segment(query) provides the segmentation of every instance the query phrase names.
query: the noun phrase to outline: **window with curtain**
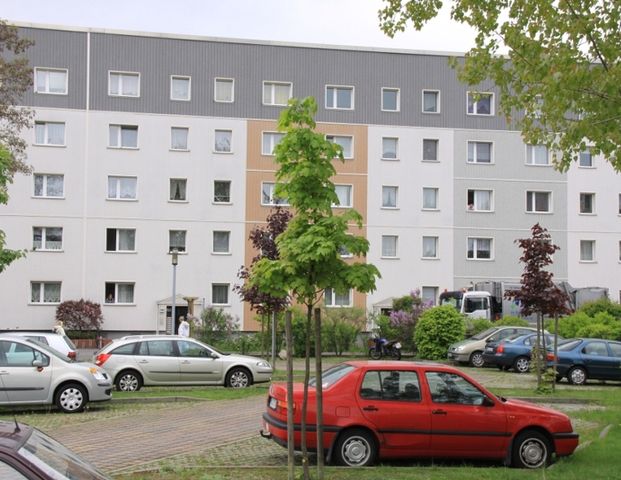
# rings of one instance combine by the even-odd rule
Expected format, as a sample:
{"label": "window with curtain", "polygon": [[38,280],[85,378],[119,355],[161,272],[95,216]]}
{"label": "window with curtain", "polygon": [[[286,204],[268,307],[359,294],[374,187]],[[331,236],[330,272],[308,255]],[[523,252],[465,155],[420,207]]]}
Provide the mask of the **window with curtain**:
{"label": "window with curtain", "polygon": [[549,159],[548,148],[544,145],[527,145],[527,156],[526,163],[529,165],[550,165]]}
{"label": "window with curtain", "polygon": [[423,161],[438,161],[438,147],[439,141],[436,139],[423,139]]}
{"label": "window with curtain", "polygon": [[468,163],[477,163],[488,164],[492,163],[492,142],[468,141]]}
{"label": "window with curtain", "polygon": [[214,183],[214,203],[231,203],[231,181],[223,181],[215,180]]}
{"label": "window with curtain", "polygon": [[468,244],[467,259],[483,259],[488,260],[492,258],[492,239],[488,238],[468,238]]}
{"label": "window with curtain", "polygon": [[286,106],[292,95],[292,83],[288,82],[275,82],[263,81],[263,105]]}
{"label": "window with curtain", "polygon": [[526,207],[526,211],[530,213],[551,213],[551,192],[541,192],[527,191],[526,200],[527,204]]}
{"label": "window with curtain", "polygon": [[233,103],[234,99],[234,80],[229,78],[215,78],[214,85],[214,98],[215,102]]}
{"label": "window with curtain", "polygon": [[33,227],[33,250],[53,251],[62,249],[62,241],[63,227]]}
{"label": "window with curtain", "polygon": [[67,94],[68,76],[68,70],[64,69],[52,69],[35,67],[34,71],[35,79],[34,83],[35,85],[35,92],[41,94]]}
{"label": "window with curtain", "polygon": [[595,240],[580,240],[580,261],[591,262],[595,260]]}
{"label": "window with curtain", "polygon": [[37,121],[35,124],[35,143],[38,145],[61,146],[65,144],[65,123],[59,122],[49,122]]}
{"label": "window with curtain", "polygon": [[382,159],[393,160],[398,158],[398,138],[390,137],[382,137]]}
{"label": "window with curtain", "polygon": [[214,151],[218,153],[232,153],[232,130],[215,130],[215,136]]}
{"label": "window with curtain", "polygon": [[137,126],[121,125],[109,125],[109,147],[114,148],[127,148],[134,149],[138,147],[137,142],[138,128]]}
{"label": "window with curtain", "polygon": [[108,176],[108,199],[121,200],[135,200],[137,197],[137,177],[130,177]]}
{"label": "window with curtain", "polygon": [[467,92],[467,113],[470,115],[494,115],[494,97],[493,93],[473,92]]}
{"label": "window with curtain", "polygon": [[229,292],[229,284],[212,284],[212,304],[217,305],[225,305],[229,304],[229,300],[228,296]]}
{"label": "window with curtain", "polygon": [[338,292],[331,288],[329,288],[324,290],[324,302],[326,307],[352,307],[352,294],[351,290],[343,292]]}
{"label": "window with curtain", "polygon": [[262,182],[262,190],[261,205],[288,205],[287,200],[275,196],[275,183],[269,182]]}
{"label": "window with curtain", "polygon": [[330,109],[348,109],[350,110],[354,108],[354,88],[346,86],[338,86],[326,85],[325,108]]}
{"label": "window with curtain", "polygon": [[435,210],[438,209],[438,189],[430,187],[423,187],[423,209]]}
{"label": "window with curtain", "polygon": [[468,210],[475,211],[484,211],[488,212],[493,210],[493,192],[490,190],[468,190],[467,195],[467,206]]}
{"label": "window with curtain", "polygon": [[171,178],[170,181],[170,195],[169,200],[174,201],[187,201],[186,188],[187,190],[187,179]]}
{"label": "window with curtain", "polygon": [[438,242],[438,237],[432,236],[423,236],[422,254],[423,258],[438,258],[437,246]]}
{"label": "window with curtain", "polygon": [[396,112],[400,110],[400,90],[397,88],[382,88],[382,96],[381,98],[382,102],[381,109],[384,111]]}
{"label": "window with curtain", "polygon": [[351,197],[352,187],[351,185],[335,185],[335,192],[338,198],[338,205],[333,205],[334,207],[349,208],[352,206],[352,201]]}
{"label": "window with curtain", "polygon": [[342,147],[342,152],[345,159],[353,159],[353,136],[333,135],[326,135],[326,140],[336,144]]}
{"label": "window with curtain", "polygon": [[140,77],[138,73],[126,72],[109,72],[109,96],[124,96],[137,97],[139,96],[140,82]]}
{"label": "window with curtain", "polygon": [[129,304],[134,303],[134,283],[117,283],[116,286],[117,295],[116,298],[116,303],[125,303]]}
{"label": "window with curtain", "polygon": [[171,100],[185,101],[189,101],[191,97],[191,77],[187,76],[171,76],[171,89],[170,96]]}
{"label": "window with curtain", "polygon": [[274,149],[279,142],[281,141],[284,136],[284,133],[270,132],[263,132],[262,137],[262,155],[270,155],[268,156],[274,155]]}
{"label": "window with curtain", "polygon": [[60,303],[61,297],[61,282],[31,282],[31,303]]}
{"label": "window with curtain", "polygon": [[175,249],[179,252],[186,252],[186,230],[169,230],[169,252],[175,250]]}
{"label": "window with curtain", "polygon": [[595,193],[580,193],[580,214],[593,214],[595,211]]}
{"label": "window with curtain", "polygon": [[392,235],[382,235],[382,257],[397,257],[397,248],[398,236]]}
{"label": "window with curtain", "polygon": [[582,167],[593,167],[593,162],[592,155],[590,149],[587,148],[586,150],[580,152],[579,157],[579,166]]}
{"label": "window with curtain", "polygon": [[188,150],[188,142],[189,128],[183,127],[171,127],[171,150]]}
{"label": "window with curtain", "polygon": [[382,207],[387,208],[397,208],[397,202],[398,186],[382,186]]}
{"label": "window with curtain", "polygon": [[423,286],[421,292],[421,296],[424,303],[428,305],[436,305],[438,296],[438,287],[427,286]]}
{"label": "window with curtain", "polygon": [[440,113],[440,103],[439,99],[440,93],[439,91],[431,90],[423,90],[423,113]]}
{"label": "window with curtain", "polygon": [[135,252],[135,241],[136,229],[124,229],[108,228],[106,231],[106,251],[111,252]]}
{"label": "window with curtain", "polygon": [[230,231],[213,231],[213,253],[230,253]]}
{"label": "window with curtain", "polygon": [[64,175],[42,174],[34,174],[34,197],[64,197]]}

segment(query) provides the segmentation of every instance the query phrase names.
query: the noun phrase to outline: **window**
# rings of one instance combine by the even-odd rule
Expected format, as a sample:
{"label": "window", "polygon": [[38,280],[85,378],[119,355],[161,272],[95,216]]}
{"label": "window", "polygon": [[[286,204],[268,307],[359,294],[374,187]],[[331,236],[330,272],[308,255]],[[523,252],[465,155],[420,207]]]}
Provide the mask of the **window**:
{"label": "window", "polygon": [[621,263],[621,241],[619,241],[619,256],[618,258]]}
{"label": "window", "polygon": [[353,159],[353,136],[326,135],[326,139],[331,142],[336,144],[342,147],[342,152],[345,159]]}
{"label": "window", "polygon": [[187,187],[187,179],[177,178],[170,178],[170,193],[169,200],[174,201],[179,201],[183,202],[187,201],[187,193],[186,195]]}
{"label": "window", "polygon": [[580,261],[585,262],[593,262],[595,259],[595,240],[580,240]]}
{"label": "window", "polygon": [[262,194],[261,205],[288,205],[287,200],[275,196],[274,192],[275,184],[270,182],[264,182],[262,185]]}
{"label": "window", "polygon": [[109,85],[108,94],[111,96],[120,96],[139,97],[140,93],[140,77],[139,73],[123,72],[109,72]]}
{"label": "window", "polygon": [[64,197],[64,176],[56,174],[34,174],[34,197],[42,197],[55,198]]}
{"label": "window", "polygon": [[109,125],[109,147],[114,148],[121,148],[136,149],[137,147],[138,126],[120,125]]}
{"label": "window", "polygon": [[108,176],[108,199],[119,200],[135,200],[137,197],[137,177]]}
{"label": "window", "polygon": [[438,188],[424,187],[423,190],[423,209],[430,210],[438,210]]}
{"label": "window", "polygon": [[478,388],[459,375],[454,373],[438,372],[429,371],[425,373],[431,396],[432,402],[444,404],[477,405],[482,405],[487,397]]}
{"label": "window", "polygon": [[288,101],[292,96],[292,83],[288,82],[277,82],[263,81],[263,105],[286,106]]}
{"label": "window", "polygon": [[467,92],[467,113],[470,115],[494,115],[494,93]]}
{"label": "window", "polygon": [[231,187],[231,181],[220,181],[216,180],[214,183],[214,203],[231,203],[231,197],[230,193]]}
{"label": "window", "polygon": [[382,137],[382,159],[387,160],[393,160],[398,158],[398,138],[390,137]]}
{"label": "window", "polygon": [[438,296],[438,287],[424,286],[422,288],[422,299],[424,304],[431,305],[436,305]]}
{"label": "window", "polygon": [[188,142],[189,128],[183,127],[171,127],[171,150],[177,150],[188,151]]}
{"label": "window", "polygon": [[41,94],[49,94],[66,95],[68,92],[68,69],[56,69],[35,67],[34,72],[35,77],[34,86],[35,92]]}
{"label": "window", "polygon": [[397,258],[397,250],[398,236],[392,235],[382,235],[382,249],[381,256],[384,258]]}
{"label": "window", "polygon": [[440,113],[440,91],[432,90],[423,90],[422,95],[422,101],[423,107],[422,109],[423,113]]}
{"label": "window", "polygon": [[186,230],[169,230],[169,253],[176,249],[179,252],[186,252]]}
{"label": "window", "polygon": [[382,88],[381,107],[382,111],[396,112],[400,110],[400,90],[396,88]]}
{"label": "window", "polygon": [[544,192],[526,191],[526,211],[530,213],[551,213],[551,192]]}
{"label": "window", "polygon": [[595,214],[595,193],[580,193],[580,214]]}
{"label": "window", "polygon": [[135,243],[136,229],[126,229],[106,228],[106,252],[135,252]]}
{"label": "window", "polygon": [[33,227],[33,250],[46,251],[51,251],[55,250],[58,251],[62,249],[62,243],[63,227]]}
{"label": "window", "polygon": [[526,164],[531,165],[549,165],[549,159],[548,150],[545,145],[527,145],[527,155]]}
{"label": "window", "polygon": [[234,79],[226,78],[215,78],[214,85],[214,98],[215,102],[230,103],[234,102]]}
{"label": "window", "polygon": [[175,76],[171,76],[170,93],[170,100],[189,101],[191,98],[191,77],[187,76]]}
{"label": "window", "polygon": [[230,231],[213,231],[213,253],[227,254],[230,253]]}
{"label": "window", "polygon": [[217,305],[229,305],[229,300],[228,296],[229,292],[229,284],[212,284],[212,304]]}
{"label": "window", "polygon": [[468,141],[468,163],[481,163],[488,164],[492,163],[492,142],[488,142]]}
{"label": "window", "polygon": [[382,208],[396,208],[397,206],[398,186],[382,186]]}
{"label": "window", "polygon": [[492,258],[492,239],[488,238],[468,238],[468,244],[467,259],[485,259],[487,260]]}
{"label": "window", "polygon": [[438,161],[438,147],[439,141],[436,139],[423,139],[423,161]]}
{"label": "window", "polygon": [[338,198],[338,204],[333,205],[333,207],[350,208],[352,207],[352,185],[335,185],[335,192]]}
{"label": "window", "polygon": [[263,132],[262,137],[262,155],[274,155],[274,149],[276,146],[282,139],[285,135],[283,133],[269,132]]}
{"label": "window", "polygon": [[329,288],[324,290],[324,301],[326,307],[352,307],[351,295],[351,291],[341,292],[337,292],[333,289]]}
{"label": "window", "polygon": [[136,286],[132,283],[118,282],[105,282],[105,303],[126,304],[134,304],[134,288]]}
{"label": "window", "polygon": [[428,259],[434,259],[438,258],[438,237],[434,236],[423,236],[422,241],[422,257]]}
{"label": "window", "polygon": [[60,303],[61,297],[61,282],[31,282],[31,303]]}
{"label": "window", "polygon": [[467,206],[468,210],[473,211],[481,211],[488,212],[493,210],[493,191],[489,190],[467,190]]}
{"label": "window", "polygon": [[325,109],[346,109],[350,110],[354,109],[354,87],[342,86],[334,86],[326,85]]}
{"label": "window", "polygon": [[38,145],[57,146],[61,146],[65,144],[65,123],[59,122],[49,122],[37,121],[35,124],[35,144]]}
{"label": "window", "polygon": [[401,370],[386,370],[382,371],[374,370],[366,373],[359,393],[361,397],[367,400],[383,400],[407,402],[420,402],[421,399],[419,381],[416,372]]}
{"label": "window", "polygon": [[215,130],[214,151],[218,153],[232,153],[232,130]]}
{"label": "window", "polygon": [[587,148],[586,150],[580,152],[579,157],[579,166],[588,168],[593,167],[593,162],[592,155],[590,149]]}
{"label": "window", "polygon": [[621,194],[619,194],[618,203],[618,214],[621,215]]}

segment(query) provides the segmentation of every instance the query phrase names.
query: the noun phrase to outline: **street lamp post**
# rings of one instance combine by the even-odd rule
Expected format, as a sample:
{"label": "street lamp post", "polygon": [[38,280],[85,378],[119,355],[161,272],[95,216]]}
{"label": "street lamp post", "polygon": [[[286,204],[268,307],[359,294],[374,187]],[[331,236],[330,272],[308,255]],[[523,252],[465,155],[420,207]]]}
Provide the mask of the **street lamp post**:
{"label": "street lamp post", "polygon": [[171,329],[170,334],[174,335],[175,324],[176,314],[176,269],[178,262],[178,251],[175,247],[171,252],[172,257],[171,257],[173,269],[172,286],[172,296],[171,319]]}

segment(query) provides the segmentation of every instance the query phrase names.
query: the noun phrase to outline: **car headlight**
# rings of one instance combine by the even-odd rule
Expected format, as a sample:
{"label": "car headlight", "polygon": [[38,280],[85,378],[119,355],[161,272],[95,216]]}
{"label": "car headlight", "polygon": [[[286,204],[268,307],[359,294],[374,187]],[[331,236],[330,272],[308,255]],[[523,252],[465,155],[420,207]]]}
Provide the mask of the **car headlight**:
{"label": "car headlight", "polygon": [[89,370],[91,374],[92,374],[97,381],[105,381],[106,379],[106,377],[102,371],[96,368],[90,367]]}
{"label": "car headlight", "polygon": [[457,352],[461,352],[463,351],[465,347],[463,346],[459,346],[455,348],[456,353]]}
{"label": "car headlight", "polygon": [[256,363],[257,367],[266,368],[271,368],[271,366],[269,362],[265,361],[261,361]]}

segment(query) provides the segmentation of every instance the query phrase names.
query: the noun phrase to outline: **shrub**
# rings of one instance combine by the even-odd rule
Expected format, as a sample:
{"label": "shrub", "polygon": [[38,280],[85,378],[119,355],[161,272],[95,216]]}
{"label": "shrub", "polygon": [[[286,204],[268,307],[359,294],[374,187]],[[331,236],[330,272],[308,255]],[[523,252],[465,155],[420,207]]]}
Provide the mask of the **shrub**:
{"label": "shrub", "polygon": [[578,311],[575,313],[559,320],[558,334],[566,338],[580,337],[603,338],[617,340],[621,340],[621,321],[606,311],[599,311],[592,317],[588,315],[583,311]]}
{"label": "shrub", "polygon": [[420,290],[416,289],[408,295],[394,299],[392,312],[389,317],[383,315],[379,317],[377,321],[378,327],[378,336],[392,340],[400,340],[405,351],[415,351],[414,334],[417,322],[423,312],[432,306],[424,302],[420,294]]}
{"label": "shrub", "polygon": [[466,333],[466,337],[470,337],[476,335],[476,334],[486,330],[492,326],[492,322],[486,319],[480,318],[465,318]]}
{"label": "shrub", "polygon": [[205,342],[210,344],[214,344],[231,339],[234,332],[238,330],[238,321],[231,315],[220,309],[210,307],[203,310],[200,317],[201,323],[196,327],[195,332],[196,337]]}
{"label": "shrub", "polygon": [[89,330],[100,330],[103,319],[100,304],[87,300],[81,299],[77,301],[64,301],[56,308],[56,321],[62,321],[66,330],[76,331]]}
{"label": "shrub", "polygon": [[595,317],[596,314],[600,312],[606,312],[615,318],[621,321],[621,305],[617,303],[612,302],[608,299],[605,298],[594,301],[585,303],[578,311],[586,314],[590,317]]}
{"label": "shrub", "polygon": [[354,343],[358,335],[362,330],[366,324],[365,311],[357,308],[343,308],[341,309],[326,309],[322,311],[322,336],[323,350],[333,352],[338,356],[341,356],[343,352],[349,351]]}
{"label": "shrub", "polygon": [[[301,309],[294,308],[292,311],[292,325],[293,347],[293,355],[296,357],[306,357],[306,343],[307,333],[306,329],[307,321],[306,311],[302,311]],[[314,327],[314,320],[311,320],[310,357],[315,356]]]}
{"label": "shrub", "polygon": [[446,358],[446,355],[449,345],[464,338],[465,332],[465,323],[461,314],[451,305],[446,305],[429,309],[422,314],[416,326],[415,333],[415,342],[418,349],[418,353],[421,358],[438,360]]}
{"label": "shrub", "polygon": [[526,327],[530,326],[529,322],[525,319],[520,317],[507,315],[495,321],[492,326],[511,326]]}

